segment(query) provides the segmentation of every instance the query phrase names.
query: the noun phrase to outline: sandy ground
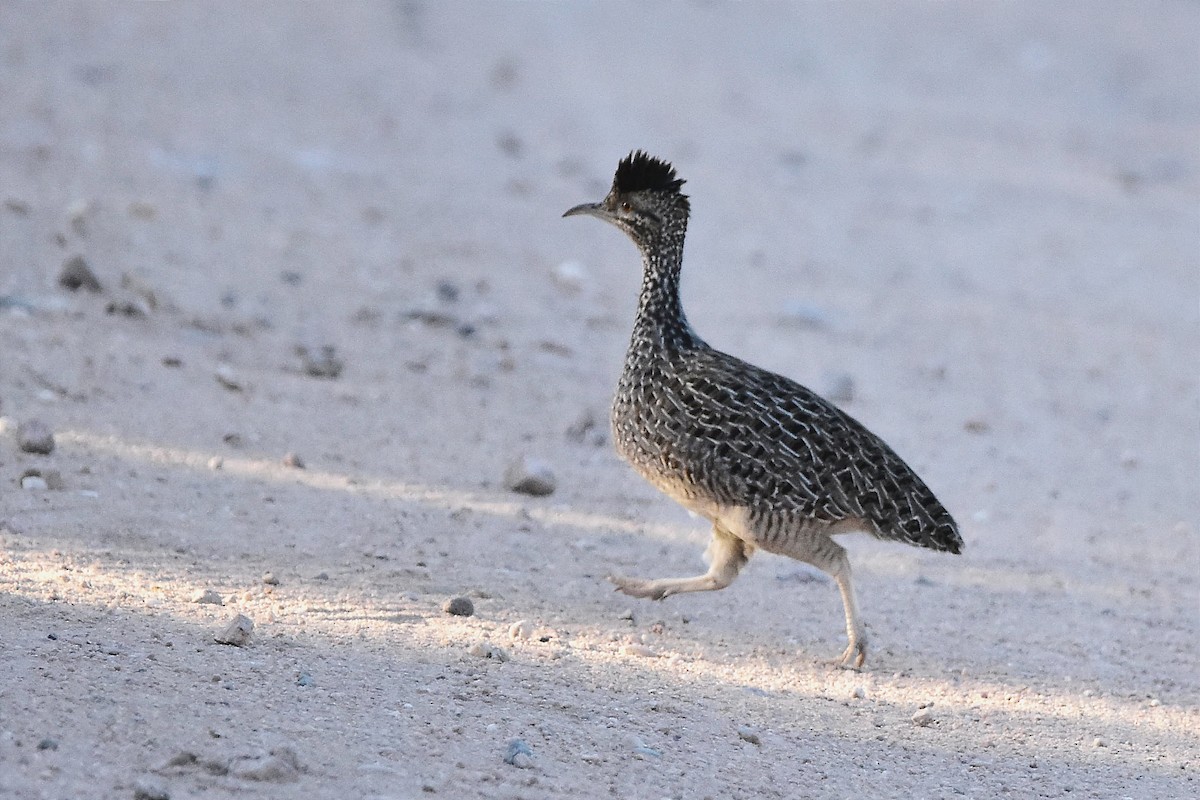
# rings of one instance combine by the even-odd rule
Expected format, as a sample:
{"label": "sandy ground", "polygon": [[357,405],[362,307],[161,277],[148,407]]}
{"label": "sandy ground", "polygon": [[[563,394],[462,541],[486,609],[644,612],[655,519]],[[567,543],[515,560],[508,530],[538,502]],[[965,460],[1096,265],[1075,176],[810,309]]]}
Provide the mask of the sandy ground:
{"label": "sandy ground", "polygon": [[[0,796],[7,798],[804,798],[1186,798],[1200,794],[1199,499],[1200,7],[1194,4],[838,4],[784,5],[411,4],[0,4]],[[612,593],[608,572],[657,576],[697,571],[708,532],[620,464],[606,441],[605,413],[630,326],[639,276],[635,250],[616,230],[558,215],[604,193],[617,159],[636,146],[675,161],[694,200],[684,300],[709,342],[824,390],[854,384],[846,408],[895,445],[962,523],[967,551],[959,558],[856,538],[848,541],[874,646],[865,673],[828,667],[845,642],[836,588],[796,562],[760,555],[730,590],[649,604]],[[542,499],[505,490],[505,465],[525,454],[552,466],[559,488]],[[63,262],[82,254],[105,288],[99,295],[57,286]],[[53,454],[22,453],[16,427],[35,419],[55,432]],[[239,612],[255,623],[249,645],[218,645],[213,638]],[[305,374],[328,346],[345,367],[335,379]],[[441,605],[455,594],[473,598],[475,616],[448,616]],[[30,469],[52,488],[21,488]],[[504,762],[516,739],[530,752]],[[224,605],[192,601],[209,589]]]}

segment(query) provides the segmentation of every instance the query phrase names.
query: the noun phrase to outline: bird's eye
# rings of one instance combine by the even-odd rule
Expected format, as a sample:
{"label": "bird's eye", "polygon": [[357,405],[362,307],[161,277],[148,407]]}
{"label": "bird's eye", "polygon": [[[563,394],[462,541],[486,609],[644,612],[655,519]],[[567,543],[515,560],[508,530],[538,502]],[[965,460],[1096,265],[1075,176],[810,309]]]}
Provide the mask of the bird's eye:
{"label": "bird's eye", "polygon": [[625,201],[622,202],[620,207],[622,211],[627,213],[632,212],[633,209],[631,203]]}

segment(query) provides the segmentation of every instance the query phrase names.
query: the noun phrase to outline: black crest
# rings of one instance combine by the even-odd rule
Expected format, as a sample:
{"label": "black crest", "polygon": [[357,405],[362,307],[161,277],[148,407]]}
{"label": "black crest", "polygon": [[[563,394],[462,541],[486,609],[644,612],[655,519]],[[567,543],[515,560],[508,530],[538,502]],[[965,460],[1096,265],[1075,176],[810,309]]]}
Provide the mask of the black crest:
{"label": "black crest", "polygon": [[619,194],[645,190],[677,192],[685,181],[676,177],[675,169],[668,163],[650,156],[643,151],[637,149],[619,163],[614,179],[614,188]]}

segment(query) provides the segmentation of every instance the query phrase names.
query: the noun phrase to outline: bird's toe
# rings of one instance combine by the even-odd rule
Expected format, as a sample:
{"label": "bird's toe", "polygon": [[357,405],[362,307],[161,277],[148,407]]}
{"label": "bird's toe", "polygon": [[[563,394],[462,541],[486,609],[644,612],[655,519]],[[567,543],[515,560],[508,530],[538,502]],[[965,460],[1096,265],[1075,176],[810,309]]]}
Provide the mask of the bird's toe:
{"label": "bird's toe", "polygon": [[616,590],[634,597],[662,600],[668,593],[655,581],[617,576],[609,576],[608,580],[615,585]]}
{"label": "bird's toe", "polygon": [[851,642],[846,649],[834,663],[837,667],[848,670],[855,671],[861,671],[865,663],[866,655],[866,641],[859,641]]}

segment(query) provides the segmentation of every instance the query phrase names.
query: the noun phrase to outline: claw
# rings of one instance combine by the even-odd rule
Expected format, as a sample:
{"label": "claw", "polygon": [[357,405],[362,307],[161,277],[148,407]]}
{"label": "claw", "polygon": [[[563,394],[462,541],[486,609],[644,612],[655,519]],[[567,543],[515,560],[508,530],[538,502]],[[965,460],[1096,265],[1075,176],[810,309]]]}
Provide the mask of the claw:
{"label": "claw", "polygon": [[628,578],[610,575],[607,579],[615,585],[615,590],[634,597],[661,600],[670,593],[663,587],[654,585],[659,582],[633,578]]}
{"label": "claw", "polygon": [[834,661],[834,665],[842,669],[853,671],[861,671],[865,663],[866,655],[866,641],[860,640],[851,642],[838,659]]}

